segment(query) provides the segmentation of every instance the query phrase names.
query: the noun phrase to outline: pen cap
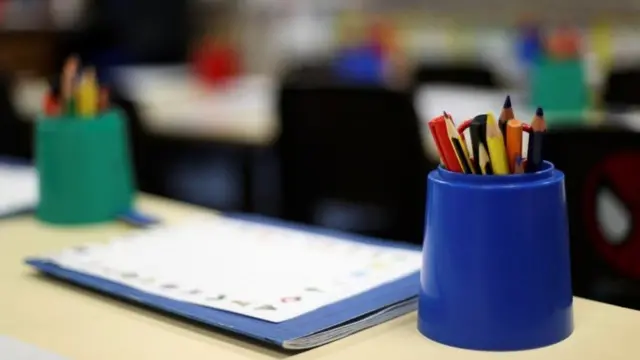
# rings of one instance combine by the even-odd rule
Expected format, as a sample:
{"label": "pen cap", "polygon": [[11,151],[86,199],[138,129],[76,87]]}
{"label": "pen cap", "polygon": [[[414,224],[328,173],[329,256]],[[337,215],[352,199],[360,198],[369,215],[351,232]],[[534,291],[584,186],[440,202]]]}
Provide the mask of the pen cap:
{"label": "pen cap", "polygon": [[568,225],[563,173],[555,169],[551,163],[545,161],[539,172],[518,175],[480,176],[449,172],[441,167],[428,175],[427,211],[419,301],[418,328],[423,335],[435,341],[460,348],[494,351],[521,350],[547,346],[567,338],[573,332],[572,295]]}
{"label": "pen cap", "polygon": [[115,219],[119,213],[127,211],[131,208],[135,192],[127,130],[124,115],[119,111],[113,110],[102,114],[91,120],[70,117],[46,118],[37,122],[35,147],[36,163],[40,179],[40,200],[36,214],[39,219],[45,222],[57,224],[83,224],[109,221]]}

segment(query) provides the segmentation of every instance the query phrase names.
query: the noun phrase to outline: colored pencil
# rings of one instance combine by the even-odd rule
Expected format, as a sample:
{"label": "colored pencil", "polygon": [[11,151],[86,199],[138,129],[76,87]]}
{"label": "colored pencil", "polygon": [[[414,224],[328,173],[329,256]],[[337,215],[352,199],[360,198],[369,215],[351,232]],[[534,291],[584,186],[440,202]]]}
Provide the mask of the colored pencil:
{"label": "colored pencil", "polygon": [[441,158],[448,170],[454,172],[464,172],[456,154],[453,144],[449,138],[447,130],[447,121],[444,116],[440,116],[430,121],[430,127],[432,135],[436,141],[440,144]]}
{"label": "colored pencil", "polygon": [[516,163],[522,152],[522,124],[519,120],[512,119],[507,122],[506,131],[506,145],[507,155],[509,166],[510,171],[514,174]]}
{"label": "colored pencil", "polygon": [[100,87],[98,106],[100,112],[105,111],[109,108],[110,104],[110,93],[108,88],[104,87],[102,87],[101,89]]}
{"label": "colored pencil", "polygon": [[493,170],[489,155],[484,145],[480,144],[479,148],[479,165],[481,169],[483,175],[493,175]]}
{"label": "colored pencil", "polygon": [[473,119],[469,128],[470,133],[471,137],[471,141],[473,161],[475,173],[480,174],[481,170],[479,163],[479,150],[481,145],[487,146],[486,137],[486,129],[487,115],[483,114],[477,116]]}
{"label": "colored pencil", "polygon": [[444,112],[445,117],[451,124],[454,128],[456,134],[455,135],[459,137],[462,150],[465,155],[465,158],[470,165],[473,173],[473,169],[471,160],[466,141],[464,134],[457,129],[455,129],[455,123],[452,116],[448,113]]}
{"label": "colored pencil", "polygon": [[531,124],[531,130],[529,137],[526,172],[535,172],[539,170],[543,161],[542,156],[542,152],[544,133],[546,130],[546,126],[544,118],[543,109],[539,107],[536,112]]}
{"label": "colored pencil", "polygon": [[440,139],[437,135],[436,126],[436,122],[432,121],[429,121],[428,124],[429,129],[433,140],[436,146],[440,160],[441,165],[446,168],[448,169],[445,158]]}
{"label": "colored pencil", "polygon": [[[450,120],[454,126],[455,128],[455,123],[452,116],[448,113],[445,110],[443,113],[446,119]],[[463,141],[464,144],[465,142],[465,147],[466,149],[465,137],[463,132],[465,131],[460,131],[460,128],[458,127],[457,131]]]}
{"label": "colored pencil", "polygon": [[487,128],[486,132],[487,146],[494,174],[499,175],[504,175],[509,174],[509,168],[506,149],[503,135],[494,117],[490,114],[487,118]]}
{"label": "colored pencil", "polygon": [[467,151],[466,145],[454,125],[452,119],[445,118],[446,123],[447,127],[447,133],[450,140],[456,153],[457,158],[464,173],[469,174],[474,173],[472,164],[469,158],[468,149]]}
{"label": "colored pencil", "polygon": [[75,110],[74,101],[74,89],[80,63],[79,57],[74,56],[70,56],[65,63],[62,72],[60,82],[60,90],[62,106],[64,111],[72,114]]}
{"label": "colored pencil", "polygon": [[516,163],[514,169],[514,174],[523,174],[524,172],[524,159],[520,156],[519,156],[516,161]]}
{"label": "colored pencil", "polygon": [[77,87],[76,92],[76,107],[78,115],[84,118],[92,118],[97,114],[99,98],[99,91],[95,69],[91,68],[87,68],[83,73],[80,82]]}
{"label": "colored pencil", "polygon": [[509,95],[507,95],[505,101],[504,101],[502,110],[499,117],[499,126],[502,133],[504,136],[506,133],[506,125],[509,120],[514,119],[515,119],[515,116],[512,107],[511,100]]}

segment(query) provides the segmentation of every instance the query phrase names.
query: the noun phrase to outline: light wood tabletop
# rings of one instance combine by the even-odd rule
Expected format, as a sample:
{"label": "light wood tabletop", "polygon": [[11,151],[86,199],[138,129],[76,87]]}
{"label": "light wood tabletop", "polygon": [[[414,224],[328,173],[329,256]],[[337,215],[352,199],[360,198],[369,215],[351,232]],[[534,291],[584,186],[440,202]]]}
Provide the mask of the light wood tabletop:
{"label": "light wood tabletop", "polygon": [[[149,310],[53,280],[38,274],[22,262],[28,256],[45,254],[80,243],[106,240],[130,230],[125,226],[117,223],[78,228],[51,227],[40,223],[32,217],[26,215],[0,221],[0,285],[2,289],[0,297],[0,333],[34,345],[73,360],[140,360],[145,358],[158,360],[193,359],[216,359],[233,360],[256,359],[279,359],[291,356],[230,336]],[[174,222],[197,213],[202,214],[205,210],[164,199],[146,196],[141,196],[138,202],[141,210],[160,217],[168,222]]]}
{"label": "light wood tabletop", "polygon": [[[28,215],[0,220],[0,284],[2,291],[0,298],[0,333],[37,346],[70,359],[85,360],[138,360],[144,357],[160,360],[213,358],[229,360],[298,358],[302,360],[386,360],[390,359],[415,360],[433,359],[446,360],[480,360],[500,358],[517,360],[550,359],[574,360],[632,359],[640,353],[640,341],[636,341],[640,328],[640,312],[577,298],[574,303],[576,330],[570,338],[558,344],[533,351],[495,353],[460,350],[432,342],[418,333],[416,326],[416,312],[322,347],[294,355],[283,353],[231,336],[100,295],[96,293],[46,278],[23,264],[23,258],[48,253],[77,244],[94,241],[106,241],[129,230],[125,225],[115,223],[78,228],[51,227],[40,223]],[[190,216],[206,213],[203,209],[164,199],[143,195],[137,200],[141,211],[161,217],[167,222],[177,222]]]}
{"label": "light wood tabletop", "polygon": [[512,352],[488,352],[464,350],[439,344],[425,338],[417,331],[417,316],[415,312],[317,349],[300,355],[295,360],[386,360],[390,359],[407,360],[423,360],[427,359],[448,360],[490,360],[497,359],[520,360],[556,359],[567,360],[618,360],[636,358],[640,352],[640,343],[637,339],[637,335],[640,330],[640,312],[578,298],[574,299],[575,331],[568,339],[555,345],[535,350]]}

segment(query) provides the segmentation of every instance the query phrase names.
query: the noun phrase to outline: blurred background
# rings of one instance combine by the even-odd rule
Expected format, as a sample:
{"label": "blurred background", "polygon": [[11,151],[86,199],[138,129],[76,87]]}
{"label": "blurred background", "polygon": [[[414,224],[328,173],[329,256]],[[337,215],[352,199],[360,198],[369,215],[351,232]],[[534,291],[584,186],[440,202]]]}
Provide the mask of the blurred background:
{"label": "blurred background", "polygon": [[544,105],[550,127],[545,156],[566,173],[575,294],[640,309],[640,113],[640,2],[629,0],[581,0],[521,2],[498,0],[393,0],[0,0],[0,155],[32,158],[32,125],[39,117],[45,94],[55,83],[64,59],[76,53],[84,63],[96,66],[101,82],[110,88],[113,102],[127,113],[138,182],[140,190],[220,210],[250,212],[401,241],[421,243],[425,217],[425,175],[439,164],[425,122],[447,110],[459,122],[480,113],[499,112],[506,94],[512,95],[516,116],[528,122],[536,105]]}

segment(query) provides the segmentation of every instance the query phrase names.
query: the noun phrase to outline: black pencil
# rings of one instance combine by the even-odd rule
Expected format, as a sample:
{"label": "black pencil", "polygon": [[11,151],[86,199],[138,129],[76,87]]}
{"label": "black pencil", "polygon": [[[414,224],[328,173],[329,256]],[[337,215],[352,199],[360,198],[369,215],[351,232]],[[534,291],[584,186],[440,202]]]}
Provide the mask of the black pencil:
{"label": "black pencil", "polygon": [[531,124],[531,130],[527,150],[527,155],[526,172],[531,173],[540,170],[543,160],[542,156],[543,140],[546,129],[546,124],[544,118],[543,109],[539,107],[536,112]]}
{"label": "black pencil", "polygon": [[480,145],[487,147],[486,134],[487,114],[477,115],[472,121],[469,130],[471,137],[472,150],[473,160],[473,164],[475,169],[475,173],[480,174],[482,173],[479,163]]}
{"label": "black pencil", "polygon": [[503,136],[504,137],[506,133],[506,125],[509,119],[510,120],[515,118],[515,116],[512,107],[511,100],[509,95],[507,95],[505,100],[503,104],[503,107],[498,120],[499,124],[499,127],[502,132]]}

